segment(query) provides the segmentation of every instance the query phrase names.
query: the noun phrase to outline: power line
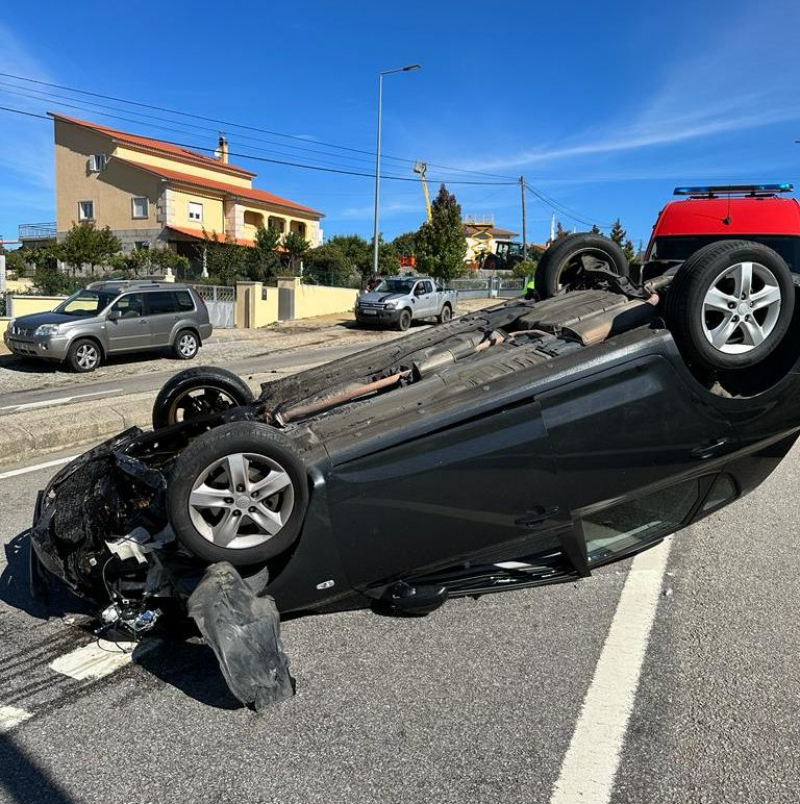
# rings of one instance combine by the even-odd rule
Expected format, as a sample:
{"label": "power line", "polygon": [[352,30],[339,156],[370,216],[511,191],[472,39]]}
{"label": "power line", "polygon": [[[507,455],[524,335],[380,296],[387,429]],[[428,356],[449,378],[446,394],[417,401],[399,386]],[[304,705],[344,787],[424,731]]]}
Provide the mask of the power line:
{"label": "power line", "polygon": [[[161,106],[141,102],[67,86],[19,75],[4,72],[0,72],[0,76],[36,84],[74,93],[167,113],[204,121],[227,127],[234,127],[266,134],[283,138],[308,142],[305,138],[299,136],[234,122],[205,116]],[[488,173],[438,164],[428,162],[430,166],[452,172],[461,172],[493,178],[517,181],[514,177]],[[373,151],[355,148],[322,141],[314,141],[325,147],[361,154],[371,157],[375,156]],[[383,158],[406,163],[413,163],[415,160],[387,155]]]}
{"label": "power line", "polygon": [[563,216],[580,223],[591,226],[596,226],[602,229],[607,229],[611,228],[613,224],[601,223],[584,215],[557,201],[543,192],[533,187],[526,182],[525,187],[529,192],[541,202],[556,212]]}
{"label": "power line", "polygon": [[[229,151],[230,156],[239,157],[256,161],[323,172],[369,178],[374,178],[374,173],[362,172],[338,168],[326,167],[264,157],[246,153]],[[512,184],[516,182],[493,182],[466,180],[435,179],[453,185],[483,185],[494,186]],[[166,144],[198,151],[213,153],[215,149],[191,143],[187,143],[170,140],[160,140]],[[21,114],[46,120],[51,120],[48,116],[29,112],[0,105],[0,110]],[[383,175],[382,178],[399,181],[412,182],[416,183],[418,179],[411,177],[388,175]],[[80,126],[80,124],[69,121],[62,121],[71,125]],[[183,134],[184,132],[172,129],[175,133]],[[126,120],[131,123],[136,121]],[[127,118],[116,118],[125,120]],[[117,117],[111,115],[106,116]]]}

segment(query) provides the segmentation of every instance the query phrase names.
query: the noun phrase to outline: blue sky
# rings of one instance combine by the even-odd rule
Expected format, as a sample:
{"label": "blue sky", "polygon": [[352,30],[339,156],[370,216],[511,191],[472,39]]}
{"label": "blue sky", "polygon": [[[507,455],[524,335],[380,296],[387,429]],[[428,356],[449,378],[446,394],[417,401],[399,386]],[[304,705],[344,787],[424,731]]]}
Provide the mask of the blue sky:
{"label": "blue sky", "polygon": [[[384,88],[384,154],[508,177],[524,174],[529,183],[588,220],[606,223],[619,216],[635,242],[646,240],[657,211],[677,184],[799,180],[800,61],[793,52],[800,7],[786,2],[744,2],[737,0],[651,4],[626,1],[541,3],[537,2],[331,2],[231,4],[193,2],[123,4],[84,2],[79,5],[40,0],[34,17],[24,4],[8,4],[0,21],[0,71],[302,137],[293,140],[225,126],[232,151],[366,172],[374,169],[368,154],[328,148],[324,142],[368,152],[374,149],[377,71],[418,61],[421,71],[386,77]],[[54,220],[52,126],[46,122],[0,111],[0,235],[15,237],[17,224]],[[238,158],[232,160],[258,172],[257,186],[325,211],[324,232],[371,234],[373,185],[370,179],[324,173]],[[216,124],[172,116],[170,121],[146,121],[128,111],[110,113],[140,119],[134,124],[102,115],[79,95],[70,102],[87,108],[68,108],[52,98],[21,97],[6,78],[0,78],[0,105],[41,113],[48,108],[139,133],[213,148]],[[450,184],[466,214],[493,214],[497,224],[520,231],[519,186]],[[381,229],[387,237],[418,227],[424,216],[421,190],[417,183],[388,180],[382,183]],[[546,239],[551,208],[528,197],[529,240]],[[429,167],[429,177],[492,182],[497,179]],[[410,161],[385,160],[384,171],[412,178]],[[566,228],[587,226],[560,213]],[[181,135],[155,126],[180,127]]]}

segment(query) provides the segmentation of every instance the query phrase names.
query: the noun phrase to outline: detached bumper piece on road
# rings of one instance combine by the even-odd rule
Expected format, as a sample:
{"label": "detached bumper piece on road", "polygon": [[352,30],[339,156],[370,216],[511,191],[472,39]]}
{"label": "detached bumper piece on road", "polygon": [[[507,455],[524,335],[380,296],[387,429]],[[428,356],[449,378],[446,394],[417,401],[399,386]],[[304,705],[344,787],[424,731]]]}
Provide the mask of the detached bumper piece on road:
{"label": "detached bumper piece on road", "polygon": [[674,337],[661,315],[670,280],[639,288],[605,270],[577,269],[578,286],[539,303],[515,300],[263,386],[259,399],[216,405],[230,378],[199,368],[172,383],[193,400],[173,416],[154,410],[154,432],[131,429],[80,457],[55,476],[41,498],[30,540],[42,566],[78,593],[98,601],[105,621],[141,636],[174,614],[193,616],[215,653],[234,695],[257,708],[290,695],[292,684],[279,636],[278,612],[322,612],[369,606],[394,614],[425,615],[452,597],[506,591],[589,576],[595,568],[644,550],[751,491],[771,473],[799,436],[800,408],[800,306],[794,308],[787,335],[771,343],[770,353],[745,371],[719,370],[695,362],[696,349],[679,349],[692,330]]}

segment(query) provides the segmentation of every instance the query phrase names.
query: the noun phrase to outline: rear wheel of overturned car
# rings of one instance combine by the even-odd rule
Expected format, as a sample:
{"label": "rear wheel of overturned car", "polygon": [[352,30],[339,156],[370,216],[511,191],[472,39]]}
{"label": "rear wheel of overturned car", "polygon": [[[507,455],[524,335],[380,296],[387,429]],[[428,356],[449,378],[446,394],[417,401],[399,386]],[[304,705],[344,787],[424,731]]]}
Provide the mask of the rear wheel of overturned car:
{"label": "rear wheel of overturned car", "polygon": [[452,318],[452,309],[449,304],[445,303],[440,314],[437,318],[439,323],[448,323]]}
{"label": "rear wheel of overturned car", "polygon": [[795,307],[795,292],[791,271],[778,253],[764,245],[748,241],[724,241],[711,244],[695,252],[680,268],[669,286],[665,303],[665,317],[674,338],[686,359],[694,365],[712,369],[739,369],[753,366],[763,360],[779,345],[790,325]]}
{"label": "rear wheel of overturned car", "polygon": [[66,360],[67,363],[73,371],[81,373],[89,372],[94,370],[100,365],[102,358],[102,354],[100,346],[93,340],[84,338],[77,340],[70,346]]}
{"label": "rear wheel of overturned car", "polygon": [[292,545],[301,529],[308,501],[308,485],[302,461],[289,439],[269,426],[255,422],[235,422],[213,429],[197,438],[178,458],[170,479],[168,494],[170,519],[178,539],[193,554],[209,562],[228,561],[235,566],[245,566],[263,562],[276,557]]}
{"label": "rear wheel of overturned car", "polygon": [[397,324],[397,328],[401,331],[407,331],[411,325],[412,321],[412,314],[410,310],[404,309],[401,313]]}
{"label": "rear wheel of overturned car", "polygon": [[600,234],[588,233],[574,233],[558,239],[545,251],[538,264],[534,278],[536,291],[540,298],[550,298],[577,280],[581,268],[604,268],[614,274],[629,278],[630,268],[624,253],[616,242]]}
{"label": "rear wheel of overturned car", "polygon": [[156,430],[198,417],[220,413],[232,408],[253,403],[253,394],[247,383],[234,373],[217,367],[197,367],[182,371],[173,376],[162,388],[155,401],[152,413],[153,426]]}
{"label": "rear wheel of overturned car", "polygon": [[178,332],[173,343],[172,350],[173,354],[176,359],[189,360],[194,358],[199,350],[200,344],[199,338],[196,333],[191,330],[185,329]]}

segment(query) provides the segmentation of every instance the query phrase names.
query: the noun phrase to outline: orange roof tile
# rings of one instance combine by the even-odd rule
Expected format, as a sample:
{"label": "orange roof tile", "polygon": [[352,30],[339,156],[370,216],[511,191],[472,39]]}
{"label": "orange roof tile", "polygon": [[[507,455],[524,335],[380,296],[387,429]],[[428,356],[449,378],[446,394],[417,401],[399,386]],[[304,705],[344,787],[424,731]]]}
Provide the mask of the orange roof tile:
{"label": "orange roof tile", "polygon": [[97,124],[70,117],[52,112],[47,112],[55,119],[90,129],[97,132],[110,137],[121,144],[161,152],[167,155],[198,164],[207,166],[222,172],[226,172],[244,177],[252,177],[256,174],[234,165],[226,163],[175,144],[131,134]]}
{"label": "orange roof tile", "polygon": [[[214,230],[205,232],[201,229],[196,229],[189,227],[181,227],[168,224],[167,228],[185,235],[202,240],[206,239],[206,237],[211,238],[216,234],[221,242],[227,242],[227,235],[215,232]],[[255,245],[255,241],[243,238],[230,238],[236,245],[247,246],[251,247]]]}
{"label": "orange roof tile", "polygon": [[163,168],[142,164],[129,160],[118,158],[118,160],[171,181],[183,183],[232,195],[241,198],[263,203],[280,206],[306,213],[315,216],[324,217],[322,213],[291,201],[261,190],[242,187],[201,177],[194,176]]}

